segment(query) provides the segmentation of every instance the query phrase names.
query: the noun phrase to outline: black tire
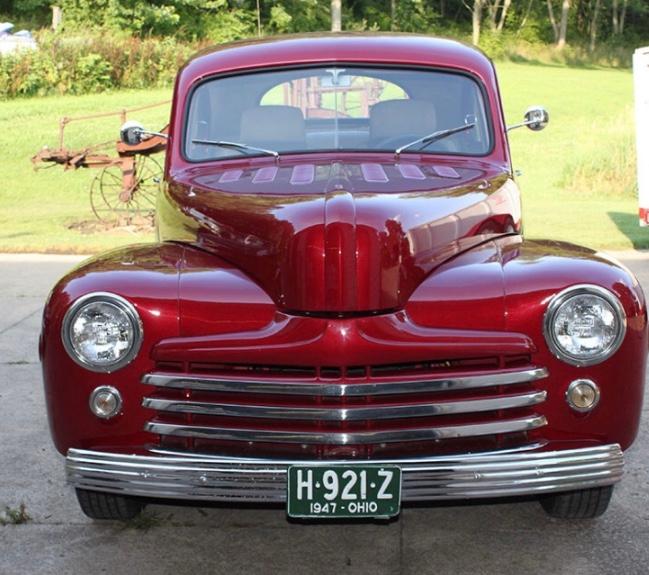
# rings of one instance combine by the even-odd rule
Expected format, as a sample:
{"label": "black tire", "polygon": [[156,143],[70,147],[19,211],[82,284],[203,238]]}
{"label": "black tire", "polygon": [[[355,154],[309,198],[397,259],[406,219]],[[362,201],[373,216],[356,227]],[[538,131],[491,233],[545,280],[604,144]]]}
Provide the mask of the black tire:
{"label": "black tire", "polygon": [[592,519],[600,516],[607,510],[613,491],[613,486],[601,487],[567,492],[548,495],[543,496],[540,500],[541,505],[548,515],[561,519]]}
{"label": "black tire", "polygon": [[144,509],[146,502],[140,499],[107,493],[91,491],[82,489],[76,489],[77,499],[84,514],[89,517],[96,520],[120,520],[125,521],[135,518]]}

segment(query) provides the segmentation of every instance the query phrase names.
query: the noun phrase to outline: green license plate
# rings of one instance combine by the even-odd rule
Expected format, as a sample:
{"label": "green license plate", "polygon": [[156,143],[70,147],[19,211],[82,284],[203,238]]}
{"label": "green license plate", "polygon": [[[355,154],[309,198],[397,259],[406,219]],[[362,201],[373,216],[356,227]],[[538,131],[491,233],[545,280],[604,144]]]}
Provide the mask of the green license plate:
{"label": "green license plate", "polygon": [[290,517],[311,518],[352,518],[384,518],[396,515],[400,512],[401,486],[401,470],[398,466],[386,465],[313,466],[295,465],[288,468],[288,483],[287,512]]}

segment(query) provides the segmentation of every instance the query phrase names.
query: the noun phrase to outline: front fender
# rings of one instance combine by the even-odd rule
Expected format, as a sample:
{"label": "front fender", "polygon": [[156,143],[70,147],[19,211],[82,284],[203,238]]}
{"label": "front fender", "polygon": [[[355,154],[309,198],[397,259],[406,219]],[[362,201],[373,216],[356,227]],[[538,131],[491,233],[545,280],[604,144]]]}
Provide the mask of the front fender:
{"label": "front fender", "polygon": [[[41,340],[41,358],[46,401],[51,434],[55,445],[62,454],[70,447],[107,446],[142,442],[144,419],[141,409],[131,409],[139,402],[141,373],[152,366],[149,351],[160,338],[173,336],[179,333],[178,279],[184,248],[172,245],[137,246],[116,250],[84,262],[61,279],[53,289],[44,310]],[[122,296],[135,306],[143,326],[143,342],[138,356],[129,364],[113,373],[96,373],[83,368],[72,360],[63,347],[61,333],[62,319],[72,303],[82,296],[95,291],[110,292]],[[123,413],[111,420],[98,420],[88,409],[88,399],[92,390],[101,385],[111,385],[119,388],[124,400]]]}
{"label": "front fender", "polygon": [[[500,330],[528,335],[535,349],[528,360],[536,365],[546,367],[551,375],[541,385],[548,393],[548,399],[539,410],[548,418],[549,426],[544,432],[546,439],[562,442],[616,442],[626,448],[633,442],[638,430],[643,399],[647,348],[647,311],[643,291],[631,272],[613,259],[589,249],[561,242],[524,240],[519,236],[510,236],[486,243],[447,262],[432,273],[413,295],[406,309],[411,320],[423,326],[488,330]],[[543,318],[551,297],[569,286],[585,283],[605,287],[619,298],[627,316],[627,331],[622,346],[611,358],[597,365],[585,367],[572,366],[556,358],[549,350],[543,332]],[[601,389],[601,402],[590,414],[579,414],[570,409],[565,400],[566,387],[574,380],[581,378],[593,379]]]}
{"label": "front fender", "polygon": [[[552,439],[569,441],[573,437],[590,437],[594,441],[605,439],[618,443],[625,449],[631,445],[638,432],[643,401],[647,352],[647,311],[643,291],[634,275],[620,263],[611,258],[588,249],[561,242],[543,241],[518,242],[509,240],[501,243],[506,303],[507,329],[524,332],[536,342],[538,350],[533,360],[549,368],[551,381],[547,404]],[[617,296],[626,312],[627,328],[625,338],[619,350],[607,360],[597,365],[581,367],[572,366],[555,357],[548,348],[543,332],[543,317],[553,295],[567,287],[581,283],[592,284],[605,288]],[[567,408],[565,394],[568,386],[574,379],[592,379],[601,389],[601,400],[591,413],[579,414]]]}
{"label": "front fender", "polygon": [[[129,247],[113,251],[86,261],[63,277],[53,289],[44,310],[40,348],[45,394],[51,433],[56,447],[63,454],[71,447],[94,449],[146,444],[150,437],[142,430],[150,414],[140,406],[145,389],[140,383],[142,374],[151,371],[155,363],[151,352],[160,340],[183,336],[190,336],[257,329],[270,322],[276,310],[272,301],[246,276],[218,258],[181,244],[167,243]],[[85,369],[72,360],[64,349],[61,337],[61,327],[65,313],[79,297],[97,291],[114,293],[125,298],[135,306],[143,325],[143,342],[138,356],[128,365],[112,373],[98,373]],[[99,420],[89,412],[88,399],[92,390],[101,385],[110,385],[118,388],[124,400],[122,414],[110,420]]]}

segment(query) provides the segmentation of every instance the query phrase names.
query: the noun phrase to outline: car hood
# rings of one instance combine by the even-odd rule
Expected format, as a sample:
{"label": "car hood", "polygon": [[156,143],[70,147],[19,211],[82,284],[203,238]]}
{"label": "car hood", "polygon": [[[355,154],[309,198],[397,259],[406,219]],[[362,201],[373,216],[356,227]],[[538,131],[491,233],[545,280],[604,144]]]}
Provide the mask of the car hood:
{"label": "car hood", "polygon": [[518,191],[505,168],[477,160],[431,163],[365,161],[345,162],[327,160],[309,163],[282,158],[279,162],[264,160],[226,168],[207,165],[193,167],[172,176],[159,210],[159,233],[163,239],[187,239],[239,267],[257,282],[282,310],[311,314],[379,313],[400,308],[431,270],[445,260],[496,235],[518,231],[520,219]]}

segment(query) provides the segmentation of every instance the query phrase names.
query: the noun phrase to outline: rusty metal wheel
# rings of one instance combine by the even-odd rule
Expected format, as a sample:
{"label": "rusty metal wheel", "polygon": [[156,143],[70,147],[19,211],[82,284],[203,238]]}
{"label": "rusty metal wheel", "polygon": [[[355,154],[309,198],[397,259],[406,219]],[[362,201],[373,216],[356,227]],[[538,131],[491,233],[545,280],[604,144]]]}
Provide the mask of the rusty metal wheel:
{"label": "rusty metal wheel", "polygon": [[90,201],[93,212],[98,219],[103,221],[127,219],[137,216],[146,218],[154,214],[157,200],[157,195],[161,187],[162,173],[162,168],[159,162],[151,156],[138,155],[134,159],[134,184],[131,190],[123,190],[123,181],[121,165],[113,165],[103,168],[93,180],[90,190]]}

